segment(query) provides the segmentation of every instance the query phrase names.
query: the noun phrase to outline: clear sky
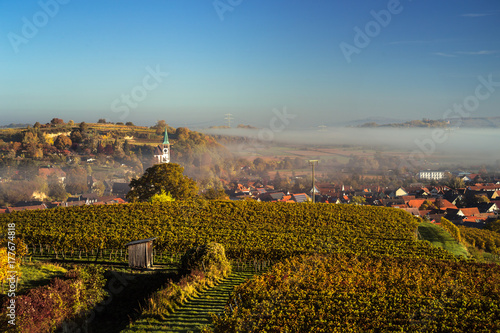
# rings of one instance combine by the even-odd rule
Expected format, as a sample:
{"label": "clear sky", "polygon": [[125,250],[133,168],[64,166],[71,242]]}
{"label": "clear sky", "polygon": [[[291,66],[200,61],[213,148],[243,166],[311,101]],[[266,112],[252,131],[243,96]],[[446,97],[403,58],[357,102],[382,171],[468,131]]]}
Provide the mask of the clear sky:
{"label": "clear sky", "polygon": [[[284,110],[296,116],[290,123],[290,127],[311,127],[334,124],[367,117],[385,117],[401,119],[442,118],[448,108],[474,94],[479,83],[478,76],[500,82],[500,0],[335,1],[331,0],[215,0],[192,1],[178,0],[99,0],[0,1],[0,124],[47,122],[55,116],[67,120],[94,122],[101,118],[150,126],[161,118],[173,126],[198,126],[223,125],[225,113],[232,113],[235,122],[267,127],[274,116],[273,109]],[[469,114],[476,116],[500,116],[500,84]],[[379,13],[377,22],[373,13]]]}

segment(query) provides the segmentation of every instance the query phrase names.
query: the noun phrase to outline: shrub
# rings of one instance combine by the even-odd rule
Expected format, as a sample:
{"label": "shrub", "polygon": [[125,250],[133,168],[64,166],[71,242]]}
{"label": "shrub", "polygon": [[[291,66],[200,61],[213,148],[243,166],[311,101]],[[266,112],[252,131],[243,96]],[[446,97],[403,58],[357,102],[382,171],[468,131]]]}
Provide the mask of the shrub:
{"label": "shrub", "polygon": [[166,287],[154,294],[149,300],[148,306],[141,315],[147,317],[147,316],[158,317],[164,320],[166,315],[175,311],[176,307],[182,304],[202,289],[213,286],[216,281],[227,276],[231,270],[231,266],[225,255],[225,249],[221,244],[213,242],[190,249],[181,257],[180,271],[187,274],[176,284],[169,280]]}
{"label": "shrub", "polygon": [[210,243],[189,249],[181,258],[180,269],[183,272],[190,272],[194,270],[198,270],[207,273],[212,272],[222,276],[227,276],[231,269],[230,264],[226,257],[224,247],[218,243],[212,242]]}
{"label": "shrub", "polygon": [[[32,289],[25,295],[19,296],[16,300],[16,325],[18,330],[22,332],[53,332],[63,324],[67,320],[76,318],[83,315],[96,304],[104,299],[105,293],[103,289],[105,284],[105,280],[103,276],[103,269],[97,266],[91,265],[91,266],[70,271],[66,274],[64,279],[56,278],[48,285]],[[2,324],[0,324],[0,329],[4,329],[3,324],[8,322],[2,317]],[[1,316],[5,318],[5,311]],[[2,309],[6,309],[6,303]]]}

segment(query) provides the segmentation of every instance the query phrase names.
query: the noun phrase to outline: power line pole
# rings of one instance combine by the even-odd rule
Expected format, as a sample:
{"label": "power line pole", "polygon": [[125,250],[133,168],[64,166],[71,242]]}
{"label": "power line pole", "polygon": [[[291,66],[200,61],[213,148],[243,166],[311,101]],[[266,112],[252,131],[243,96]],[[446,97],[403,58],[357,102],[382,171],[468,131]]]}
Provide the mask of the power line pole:
{"label": "power line pole", "polygon": [[320,161],[318,160],[310,160],[308,161],[312,168],[312,203],[315,203],[315,165]]}
{"label": "power line pole", "polygon": [[231,127],[231,120],[235,119],[231,116],[233,115],[229,113],[227,114],[225,114],[225,120],[227,121],[228,127]]}

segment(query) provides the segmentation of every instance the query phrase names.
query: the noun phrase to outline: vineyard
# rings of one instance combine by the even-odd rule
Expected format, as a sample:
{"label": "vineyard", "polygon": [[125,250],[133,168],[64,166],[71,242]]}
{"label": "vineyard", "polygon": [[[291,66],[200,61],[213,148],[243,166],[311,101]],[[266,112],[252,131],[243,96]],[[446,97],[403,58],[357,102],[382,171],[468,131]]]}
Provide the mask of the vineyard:
{"label": "vineyard", "polygon": [[0,216],[2,223],[15,223],[17,233],[32,250],[41,252],[48,249],[61,255],[77,253],[88,257],[89,253],[99,253],[106,249],[123,249],[125,244],[134,240],[156,237],[155,247],[158,252],[167,254],[181,253],[198,244],[217,242],[225,246],[228,257],[233,260],[278,260],[296,255],[319,253],[350,253],[358,255],[368,255],[422,258],[436,258],[449,259],[454,258],[448,252],[431,246],[428,242],[416,240],[415,234],[419,221],[406,212],[392,208],[345,205],[239,202],[208,202],[204,201],[184,202],[179,201],[160,204],[139,203],[135,204],[90,206],[19,212]]}
{"label": "vineyard", "polygon": [[214,317],[214,328],[205,331],[218,333],[227,332],[385,332],[389,331],[408,332],[491,332],[500,330],[500,266],[493,265],[431,259],[420,259],[384,257],[374,258],[337,254],[329,255],[303,256],[285,260],[272,267],[268,272],[237,287],[232,295],[224,315]]}
{"label": "vineyard", "polygon": [[494,231],[484,229],[480,229],[461,226],[459,226],[458,229],[460,233],[462,240],[465,240],[470,246],[478,248],[479,250],[483,250],[495,254],[500,254],[500,234]]}

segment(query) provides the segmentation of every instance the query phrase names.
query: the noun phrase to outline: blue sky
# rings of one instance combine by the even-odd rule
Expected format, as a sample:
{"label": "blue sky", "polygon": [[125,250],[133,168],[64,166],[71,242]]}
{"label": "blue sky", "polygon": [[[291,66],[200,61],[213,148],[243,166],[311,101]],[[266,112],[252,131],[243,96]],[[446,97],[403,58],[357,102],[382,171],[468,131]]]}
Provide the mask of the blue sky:
{"label": "blue sky", "polygon": [[[500,83],[500,2],[496,0],[457,0],[353,1],[257,0],[151,1],[66,0],[8,1],[0,1],[0,124],[47,122],[55,116],[67,120],[94,122],[100,118],[150,125],[163,118],[173,126],[199,127],[224,124],[224,114],[231,113],[235,122],[268,127],[275,108],[296,115],[290,126],[311,128],[323,124],[330,125],[367,117],[385,117],[401,119],[442,118],[446,110],[473,94],[479,83],[478,75]],[[473,116],[499,116],[500,86],[485,100],[481,101]],[[356,27],[369,36],[369,45],[356,44]],[[372,11],[390,13],[383,26],[375,21]],[[346,57],[340,45],[356,46],[358,51]],[[150,74],[156,71],[156,79]]]}

